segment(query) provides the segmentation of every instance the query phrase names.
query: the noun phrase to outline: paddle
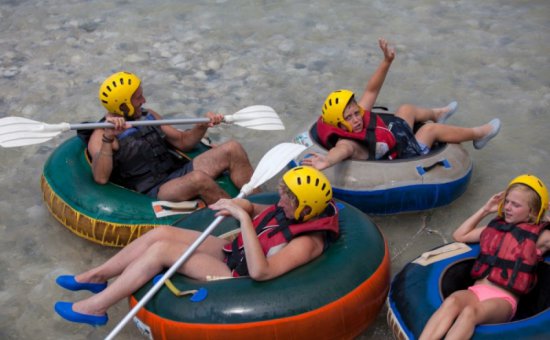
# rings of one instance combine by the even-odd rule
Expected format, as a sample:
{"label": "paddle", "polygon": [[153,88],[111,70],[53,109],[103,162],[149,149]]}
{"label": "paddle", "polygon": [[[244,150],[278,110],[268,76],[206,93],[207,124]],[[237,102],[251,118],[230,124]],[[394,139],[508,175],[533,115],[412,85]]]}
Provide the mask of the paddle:
{"label": "paddle", "polygon": [[[52,124],[48,124],[20,117],[6,117],[0,119],[0,146],[7,148],[43,143],[53,138],[62,132],[70,130],[77,130],[103,128],[111,128],[114,124],[106,123],[94,123],[72,124],[66,123]],[[231,115],[224,116],[224,122],[258,130],[283,130],[284,126],[277,114],[271,107],[262,105],[253,105],[245,108]],[[186,118],[182,119],[148,120],[132,121],[128,122],[133,126],[145,126],[186,124],[205,123],[209,122],[209,118]]]}
{"label": "paddle", "polygon": [[[291,143],[281,143],[272,148],[263,156],[255,170],[250,181],[243,186],[239,194],[236,198],[241,198],[249,194],[256,188],[267,181],[274,176],[286,166],[290,161],[296,157],[307,148],[302,145]],[[119,323],[105,339],[113,339],[118,333],[128,322],[152,297],[162,286],[166,280],[172,276],[200,245],[223,220],[226,216],[218,216],[201,234],[169,269],[123,319]]]}

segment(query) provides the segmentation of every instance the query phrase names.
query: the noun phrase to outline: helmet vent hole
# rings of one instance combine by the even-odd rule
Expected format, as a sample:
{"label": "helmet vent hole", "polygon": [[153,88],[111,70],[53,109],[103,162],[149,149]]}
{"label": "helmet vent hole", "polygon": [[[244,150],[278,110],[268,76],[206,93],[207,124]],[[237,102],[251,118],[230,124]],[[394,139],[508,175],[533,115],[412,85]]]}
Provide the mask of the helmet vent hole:
{"label": "helmet vent hole", "polygon": [[112,84],[115,89],[117,86],[116,81],[113,81]]}
{"label": "helmet vent hole", "polygon": [[112,90],[110,86],[106,86],[106,89],[110,92],[112,92]]}
{"label": "helmet vent hole", "polygon": [[104,97],[108,97],[108,94],[104,92],[102,92],[102,94]]}
{"label": "helmet vent hole", "polygon": [[335,101],[336,106],[339,102],[339,100],[337,97],[335,100]]}
{"label": "helmet vent hole", "polygon": [[123,85],[124,85],[124,79],[122,78],[120,78],[120,84]]}
{"label": "helmet vent hole", "polygon": [[297,184],[299,185],[303,184],[301,182],[301,178],[297,178]]}
{"label": "helmet vent hole", "polygon": [[318,177],[315,181],[315,186],[319,186],[319,180]]}
{"label": "helmet vent hole", "polygon": [[326,186],[326,185],[324,182],[321,188],[321,190],[325,190]]}
{"label": "helmet vent hole", "polygon": [[306,183],[309,184],[311,183],[311,178],[312,177],[308,176],[307,175],[306,180],[307,178]]}

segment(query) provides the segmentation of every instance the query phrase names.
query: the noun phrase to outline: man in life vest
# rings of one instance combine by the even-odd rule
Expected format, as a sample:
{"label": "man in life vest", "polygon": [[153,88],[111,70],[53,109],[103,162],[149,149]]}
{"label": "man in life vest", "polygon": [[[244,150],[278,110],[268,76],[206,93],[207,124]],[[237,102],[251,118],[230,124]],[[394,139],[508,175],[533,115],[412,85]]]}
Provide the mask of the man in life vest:
{"label": "man in life vest", "polygon": [[237,141],[229,141],[213,148],[190,160],[184,157],[175,150],[189,151],[203,138],[208,128],[218,124],[223,121],[223,115],[208,112],[206,116],[210,119],[209,123],[196,124],[193,128],[183,131],[168,125],[156,126],[131,127],[131,122],[142,119],[162,119],[161,115],[150,109],[146,109],[141,106],[146,102],[140,80],[136,75],[126,72],[118,72],[107,78],[99,88],[99,98],[102,104],[107,110],[104,120],[113,124],[115,128],[93,130],[88,142],[88,150],[92,159],[92,171],[96,183],[104,184],[110,181],[125,187],[161,200],[184,201],[199,196],[208,204],[216,202],[219,198],[230,197],[215,181],[218,176],[227,170],[232,181],[239,189],[250,180],[253,170],[246,153]]}
{"label": "man in life vest", "polygon": [[[497,135],[500,129],[500,119],[494,119],[484,125],[472,128],[467,128],[443,124],[457,110],[457,103],[453,102],[444,107],[434,108],[423,108],[408,104],[400,106],[394,115],[384,121],[376,114],[371,111],[395,56],[395,50],[389,46],[386,40],[380,38],[379,45],[384,54],[384,59],[367,84],[363,94],[357,103],[353,91],[344,89],[335,91],[329,94],[324,103],[322,113],[317,122],[317,134],[322,145],[328,150],[328,154],[312,153],[311,157],[304,159],[302,164],[309,165],[321,170],[347,159],[360,160],[407,158],[427,154],[434,143],[438,142],[451,143],[460,143],[466,141],[473,141],[475,149],[482,149],[490,139]],[[416,123],[425,123],[416,132],[412,132]]]}
{"label": "man in life vest", "polygon": [[[319,171],[313,168],[300,166],[289,170],[284,174],[279,186],[279,200],[277,204],[267,205],[254,204],[245,199],[222,199],[208,207],[217,211],[216,215],[232,216],[240,222],[240,233],[235,241],[230,243],[221,237],[208,236],[183,265],[178,269],[179,273],[198,280],[223,277],[248,276],[253,280],[262,281],[273,279],[309,262],[321,255],[339,235],[338,211],[332,199],[332,188],[327,178]],[[97,294],[77,302],[56,302],[55,311],[66,320],[94,325],[105,325],[108,321],[107,311],[109,307],[131,294],[167,267],[171,266],[193,243],[200,236],[200,232],[171,226],[159,226],[132,242],[104,264],[78,275],[62,275],[55,280],[60,286],[69,290],[88,290]],[[117,275],[121,275],[108,286],[107,281]]]}
{"label": "man in life vest", "polygon": [[[420,340],[445,338],[467,339],[472,336],[476,325],[482,324],[507,322],[514,317],[519,298],[533,289],[537,282],[536,265],[542,260],[550,242],[550,224],[546,221],[545,213],[548,208],[548,191],[542,180],[532,175],[526,174],[517,177],[510,182],[506,190],[492,196],[486,204],[464,222],[452,235],[457,242],[480,242],[480,252],[471,271],[471,275],[477,281],[467,289],[456,291],[444,300],[442,305],[431,317],[420,336]],[[486,226],[476,227],[484,218],[493,212],[498,215]]]}

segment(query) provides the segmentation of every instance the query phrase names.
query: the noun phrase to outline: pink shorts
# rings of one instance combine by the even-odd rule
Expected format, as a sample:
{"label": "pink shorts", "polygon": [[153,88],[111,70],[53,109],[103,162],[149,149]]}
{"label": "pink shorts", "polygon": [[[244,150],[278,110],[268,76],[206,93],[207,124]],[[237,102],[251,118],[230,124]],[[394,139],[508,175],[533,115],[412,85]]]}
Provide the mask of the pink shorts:
{"label": "pink shorts", "polygon": [[493,286],[485,284],[478,284],[471,286],[467,289],[474,293],[480,302],[491,299],[496,298],[504,299],[506,301],[511,305],[512,309],[512,314],[509,320],[511,320],[515,314],[517,309],[517,300],[512,294]]}

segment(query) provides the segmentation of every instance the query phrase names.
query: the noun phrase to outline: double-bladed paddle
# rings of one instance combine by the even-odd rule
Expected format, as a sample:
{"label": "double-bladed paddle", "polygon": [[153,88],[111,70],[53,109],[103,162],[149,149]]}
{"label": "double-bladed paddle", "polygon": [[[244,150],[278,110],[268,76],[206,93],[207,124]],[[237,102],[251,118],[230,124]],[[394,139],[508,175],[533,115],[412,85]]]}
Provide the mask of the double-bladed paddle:
{"label": "double-bladed paddle", "polygon": [[[37,144],[45,142],[55,137],[64,131],[103,128],[112,128],[114,125],[110,123],[93,123],[71,124],[67,123],[51,124],[44,123],[21,117],[5,117],[0,119],[0,146],[7,148]],[[283,130],[284,126],[276,112],[271,107],[262,105],[253,105],[245,108],[231,115],[224,116],[224,122],[241,126],[251,129],[262,130]],[[181,119],[145,120],[127,122],[132,126],[174,125],[202,123],[206,123],[210,121],[208,118],[183,118]]]}

